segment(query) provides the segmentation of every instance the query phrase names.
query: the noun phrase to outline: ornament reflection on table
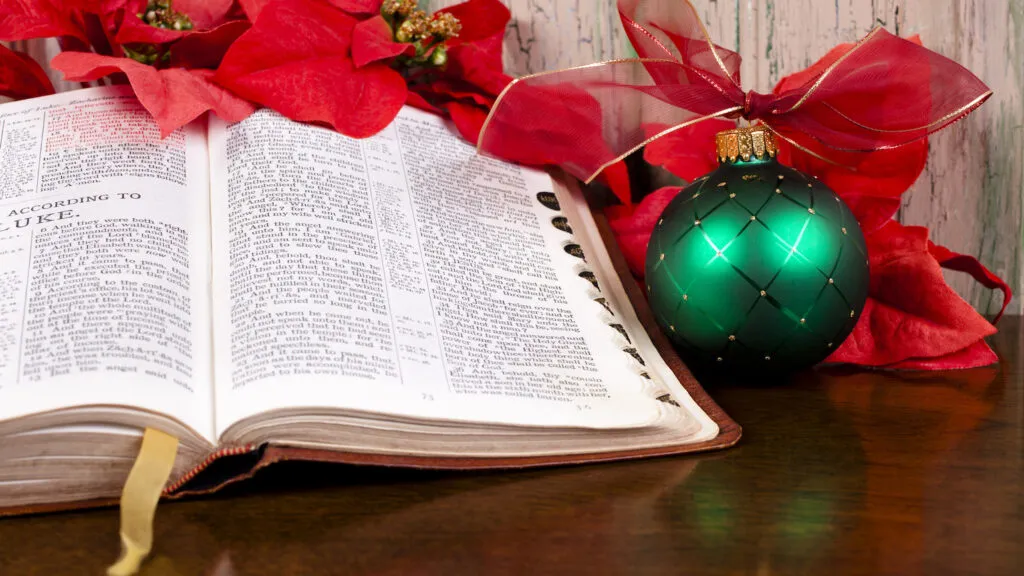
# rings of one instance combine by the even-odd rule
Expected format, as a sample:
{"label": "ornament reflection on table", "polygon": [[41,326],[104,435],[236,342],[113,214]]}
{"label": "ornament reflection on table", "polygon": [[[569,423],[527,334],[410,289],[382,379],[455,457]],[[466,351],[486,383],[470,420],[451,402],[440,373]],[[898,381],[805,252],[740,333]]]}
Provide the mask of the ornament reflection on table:
{"label": "ornament reflection on table", "polygon": [[868,287],[868,257],[863,233],[850,209],[832,190],[813,178],[777,162],[774,135],[760,125],[722,132],[716,136],[720,167],[689,185],[666,207],[650,239],[646,262],[646,287],[652,309],[660,325],[686,359],[698,366],[712,366],[731,372],[760,372],[785,373],[811,366],[825,359],[852,331],[866,302]]}

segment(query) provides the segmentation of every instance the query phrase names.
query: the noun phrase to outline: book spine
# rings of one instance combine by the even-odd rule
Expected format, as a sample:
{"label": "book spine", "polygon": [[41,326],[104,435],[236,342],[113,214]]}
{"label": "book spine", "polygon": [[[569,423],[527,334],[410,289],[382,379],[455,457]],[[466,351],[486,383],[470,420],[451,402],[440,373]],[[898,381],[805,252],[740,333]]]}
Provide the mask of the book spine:
{"label": "book spine", "polygon": [[611,331],[610,336],[627,357],[629,363],[645,383],[645,389],[651,390],[655,399],[676,407],[680,406],[665,389],[654,382],[647,368],[647,363],[636,347],[625,326],[616,320],[616,314],[602,292],[598,279],[587,263],[585,253],[574,237],[572,228],[567,217],[562,214],[557,196],[552,192],[541,192],[537,194],[538,203],[558,214],[551,219],[551,225],[568,236],[562,247],[567,253],[580,259],[580,264],[574,268],[577,275],[592,285],[591,299],[601,306],[604,319]]}
{"label": "book spine", "polygon": [[233,456],[255,451],[259,447],[250,444],[237,447],[225,448],[210,454],[206,459],[179,478],[164,488],[163,495],[167,495],[172,493],[191,480],[217,460],[224,457]]}

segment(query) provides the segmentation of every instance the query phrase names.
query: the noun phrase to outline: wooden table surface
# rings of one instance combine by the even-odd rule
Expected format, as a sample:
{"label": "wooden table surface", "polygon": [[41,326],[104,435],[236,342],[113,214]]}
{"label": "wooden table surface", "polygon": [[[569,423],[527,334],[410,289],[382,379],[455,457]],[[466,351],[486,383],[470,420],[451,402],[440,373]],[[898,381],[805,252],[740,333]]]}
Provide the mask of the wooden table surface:
{"label": "wooden table surface", "polygon": [[[711,393],[744,428],[743,441],[731,450],[699,456],[511,473],[445,473],[303,465],[283,465],[220,497],[165,504],[158,510],[155,554],[142,573],[151,575],[244,574],[541,574],[545,573],[733,575],[854,574],[1024,574],[1024,389],[1021,320],[1010,317],[993,343],[1003,360],[1001,368],[939,374],[900,374],[818,371],[794,377],[784,386],[720,385]],[[117,510],[98,511],[0,520],[0,574],[101,574],[118,552]]]}

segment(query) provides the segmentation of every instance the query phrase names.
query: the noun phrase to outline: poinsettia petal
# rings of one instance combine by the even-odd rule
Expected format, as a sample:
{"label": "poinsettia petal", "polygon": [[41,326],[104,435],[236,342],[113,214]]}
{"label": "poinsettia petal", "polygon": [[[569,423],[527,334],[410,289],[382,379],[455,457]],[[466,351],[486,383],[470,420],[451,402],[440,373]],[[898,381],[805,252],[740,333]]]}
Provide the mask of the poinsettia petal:
{"label": "poinsettia petal", "polygon": [[645,271],[645,261],[647,248],[654,228],[664,209],[683,188],[677,187],[664,187],[649,194],[636,206],[615,206],[604,209],[610,226],[621,250],[631,270],[636,277],[643,278]]}
{"label": "poinsettia petal", "polygon": [[195,32],[174,43],[170,48],[171,59],[170,63],[172,67],[199,68],[215,68],[219,66],[227,51],[235,41],[251,27],[251,23],[244,20],[232,20],[211,29]]}
{"label": "poinsettia petal", "polygon": [[349,58],[333,57],[289,63],[231,79],[225,85],[239,95],[273,109],[294,120],[323,123],[346,135],[358,138],[370,136],[385,128],[397,115],[408,95],[404,79],[394,70],[383,64],[373,64],[357,69]]}
{"label": "poinsettia petal", "polygon": [[327,2],[344,11],[350,14],[357,15],[375,14],[380,12],[382,4],[382,0],[327,0]]}
{"label": "poinsettia petal", "polygon": [[475,89],[476,87],[468,83],[443,77],[434,79],[425,83],[416,83],[412,89],[422,92],[425,96],[435,100],[464,99],[485,107],[489,109],[495,101],[495,97],[491,95]]}
{"label": "poinsettia petal", "polygon": [[784,141],[780,143],[780,161],[806,173],[817,177],[839,195],[852,210],[865,233],[869,233],[882,225],[895,215],[901,203],[901,197],[919,177],[926,165],[929,145],[925,139],[896,149],[876,151],[865,155],[861,162],[850,168],[835,165],[816,158],[793,147]]}
{"label": "poinsettia petal", "polygon": [[451,14],[459,20],[462,25],[459,36],[448,40],[446,44],[451,47],[487,39],[499,34],[503,35],[506,27],[511,17],[511,13],[507,7],[498,0],[469,0],[437,11]]}
{"label": "poinsettia petal", "polygon": [[493,96],[498,96],[510,82],[512,78],[504,74],[502,58],[503,32],[491,37],[471,43],[461,44],[448,50],[448,62],[443,72],[444,77],[451,79],[453,78],[476,87],[484,93]]}
{"label": "poinsettia petal", "polygon": [[271,2],[271,0],[238,0],[238,2],[246,16],[254,24],[265,6]]}
{"label": "poinsettia petal", "polygon": [[[644,150],[644,158],[647,163],[664,168],[673,174],[689,182],[698,178],[717,168],[718,162],[715,141],[715,136],[718,132],[736,127],[735,122],[718,119],[709,119],[670,132],[647,144]],[[643,126],[646,136],[650,138],[669,129],[668,125],[651,123]]]}
{"label": "poinsettia petal", "polygon": [[945,283],[939,263],[928,251],[927,230],[920,227],[906,227],[893,221],[867,237],[871,265],[869,300],[852,334],[829,360],[836,362],[845,362],[869,366],[885,366],[911,359],[936,358],[957,352],[994,333],[996,329],[990,324]]}
{"label": "poinsettia petal", "polygon": [[624,160],[620,160],[604,168],[598,176],[596,181],[607,186],[621,203],[625,206],[630,206],[632,203],[632,191],[630,183],[628,168]]}
{"label": "poinsettia petal", "polygon": [[[182,75],[186,83],[192,81],[195,85],[195,91],[202,100],[210,105],[210,109],[225,121],[230,123],[239,122],[245,119],[255,111],[256,107],[253,103],[244,99],[215,83],[215,71],[206,69],[198,69],[188,70],[180,69],[190,74],[191,79]],[[174,69],[160,71],[166,74],[172,72]]]}
{"label": "poinsettia petal", "polygon": [[253,26],[233,43],[225,55],[217,71],[217,81],[230,88],[239,77],[269,70],[279,66],[293,66],[303,61],[332,57],[348,57],[352,31],[356,23],[354,18],[337,9],[322,3],[310,0],[298,0],[290,2],[274,2],[266,6]]}
{"label": "poinsettia petal", "polygon": [[972,276],[975,280],[989,289],[1000,290],[1003,294],[1003,305],[992,323],[998,323],[1012,299],[1012,290],[1008,283],[986,267],[975,257],[954,252],[945,247],[929,242],[929,251],[937,260],[942,268],[963,272]]}
{"label": "poinsettia petal", "polygon": [[891,339],[884,336],[887,331],[878,327],[895,324],[903,321],[905,314],[889,306],[881,304],[869,297],[860,320],[851,334],[835,353],[825,361],[829,364],[841,363],[871,367],[902,370],[956,370],[982,367],[998,362],[998,358],[982,337],[959,349],[946,353],[937,352],[931,355],[889,362],[894,355],[884,354],[884,347],[893,345]]}
{"label": "poinsettia petal", "polygon": [[74,37],[88,42],[79,13],[80,6],[73,2],[63,2],[59,0],[0,0],[0,41],[12,41],[67,36]]}
{"label": "poinsettia petal", "polygon": [[431,113],[442,114],[444,111],[436,107],[426,100],[423,96],[416,92],[410,90],[407,95],[406,104]]}
{"label": "poinsettia petal", "polygon": [[6,97],[17,100],[46,95],[54,93],[54,89],[49,79],[40,65],[28,55],[11,50],[0,44],[0,97]]}
{"label": "poinsettia petal", "polygon": [[407,88],[401,75],[383,64],[372,64],[356,69],[349,53],[352,32],[357,20],[341,10],[320,2],[297,0],[269,4],[262,11],[256,23],[231,46],[217,71],[217,81],[240,96],[269,107],[294,120],[324,123],[349,136],[366,138],[384,128],[394,119],[407,97]]}
{"label": "poinsettia petal", "polygon": [[[382,0],[328,0],[329,3],[342,10],[354,15],[358,15],[379,13],[381,8]],[[237,0],[241,6],[243,11],[251,22],[255,22],[258,17],[264,8],[274,0]]]}
{"label": "poinsettia petal", "polygon": [[172,6],[175,11],[187,15],[193,24],[193,30],[207,30],[221,25],[227,22],[236,0],[173,0]]}
{"label": "poinsettia petal", "polygon": [[487,116],[487,110],[481,107],[468,103],[457,101],[452,101],[444,104],[443,107],[459,132],[462,137],[469,142],[474,143],[479,139],[479,135]]}
{"label": "poinsettia petal", "polygon": [[886,369],[901,370],[963,370],[993,365],[999,361],[998,356],[984,340],[980,340],[963,349],[940,357],[919,359],[910,359],[885,367]]}
{"label": "poinsettia petal", "polygon": [[361,67],[372,62],[393,58],[404,53],[410,55],[415,54],[415,47],[409,43],[394,42],[391,27],[380,14],[355,25],[352,35],[352,56],[356,67]]}
{"label": "poinsettia petal", "polygon": [[64,72],[66,80],[87,82],[122,71],[127,77],[139,101],[152,115],[160,127],[163,136],[167,135],[211,109],[228,122],[240,121],[253,112],[254,108],[251,104],[212,83],[213,72],[208,70],[189,70],[177,68],[159,70],[130,59],[76,52],[63,52],[52,59],[51,66]]}

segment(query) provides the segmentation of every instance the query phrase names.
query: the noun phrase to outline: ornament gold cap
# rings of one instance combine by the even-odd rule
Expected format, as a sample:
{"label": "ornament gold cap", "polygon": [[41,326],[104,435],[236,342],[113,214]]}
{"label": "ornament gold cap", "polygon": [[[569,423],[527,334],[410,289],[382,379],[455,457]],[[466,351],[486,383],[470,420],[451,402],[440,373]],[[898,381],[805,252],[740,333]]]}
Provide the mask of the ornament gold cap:
{"label": "ornament gold cap", "polygon": [[774,136],[769,130],[762,125],[745,126],[721,132],[716,135],[717,154],[720,162],[735,162],[739,159],[749,162],[752,158],[761,159],[768,157],[775,157],[777,153],[777,148]]}

